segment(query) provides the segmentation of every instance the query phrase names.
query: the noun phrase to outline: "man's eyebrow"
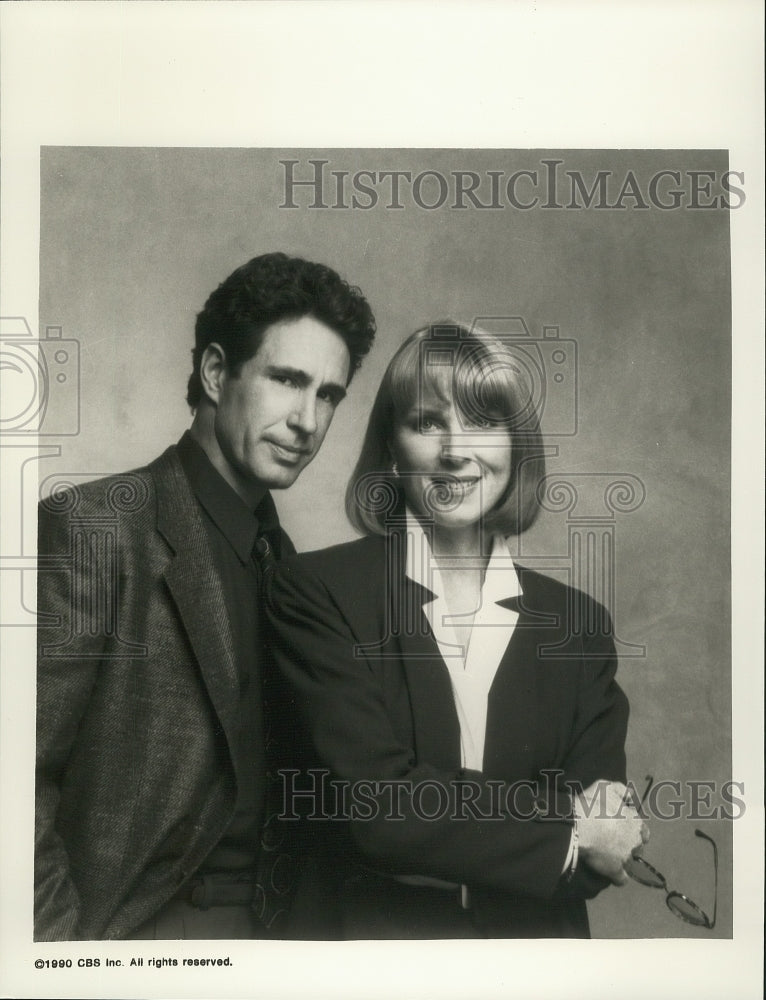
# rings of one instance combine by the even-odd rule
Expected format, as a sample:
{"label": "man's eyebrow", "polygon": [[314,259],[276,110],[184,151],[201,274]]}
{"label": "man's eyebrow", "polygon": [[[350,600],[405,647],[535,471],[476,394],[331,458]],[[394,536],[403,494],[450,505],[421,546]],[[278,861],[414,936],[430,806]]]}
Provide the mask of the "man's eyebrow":
{"label": "man's eyebrow", "polygon": [[337,405],[346,397],[347,393],[346,389],[342,385],[332,382],[323,384],[322,389],[327,392],[331,393],[334,399],[334,403]]}
{"label": "man's eyebrow", "polygon": [[[266,367],[266,375],[272,377],[286,377],[292,379],[300,388],[304,388],[311,384],[311,378],[309,374],[303,370],[289,366],[271,365]],[[345,387],[335,382],[322,383],[321,390],[326,392],[330,392],[334,398],[336,404],[342,401],[345,397],[347,393]]]}
{"label": "man's eyebrow", "polygon": [[303,370],[289,366],[279,365],[267,365],[266,370],[267,376],[283,377],[287,377],[293,380],[298,385],[303,388],[309,384],[311,380],[307,372]]}

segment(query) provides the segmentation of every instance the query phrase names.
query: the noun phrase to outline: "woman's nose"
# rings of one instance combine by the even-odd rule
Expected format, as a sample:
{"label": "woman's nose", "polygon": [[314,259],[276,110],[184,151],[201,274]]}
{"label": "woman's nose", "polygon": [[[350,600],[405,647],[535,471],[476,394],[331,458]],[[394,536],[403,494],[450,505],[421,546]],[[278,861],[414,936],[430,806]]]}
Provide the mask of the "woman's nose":
{"label": "woman's nose", "polygon": [[462,467],[471,460],[470,448],[462,435],[453,432],[445,435],[442,440],[441,447],[441,459],[443,463],[449,467],[454,468]]}

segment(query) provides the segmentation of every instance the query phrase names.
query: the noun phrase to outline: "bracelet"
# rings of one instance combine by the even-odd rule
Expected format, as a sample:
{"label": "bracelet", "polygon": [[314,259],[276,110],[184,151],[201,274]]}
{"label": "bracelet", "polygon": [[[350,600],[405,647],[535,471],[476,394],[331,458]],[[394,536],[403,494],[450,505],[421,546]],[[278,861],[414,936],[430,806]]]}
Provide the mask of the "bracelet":
{"label": "bracelet", "polygon": [[573,816],[573,824],[571,842],[571,861],[564,879],[567,883],[571,881],[576,871],[578,862],[579,852],[579,837],[578,820],[576,816]]}

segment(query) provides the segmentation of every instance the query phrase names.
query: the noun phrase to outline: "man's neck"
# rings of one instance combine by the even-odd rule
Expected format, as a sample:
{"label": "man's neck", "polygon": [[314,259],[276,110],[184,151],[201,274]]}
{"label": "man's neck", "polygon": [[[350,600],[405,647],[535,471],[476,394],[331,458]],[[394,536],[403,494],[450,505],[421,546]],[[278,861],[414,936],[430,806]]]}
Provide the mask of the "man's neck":
{"label": "man's neck", "polygon": [[215,409],[203,402],[196,412],[189,432],[192,438],[205,452],[211,463],[222,477],[253,511],[258,506],[266,492],[266,487],[259,483],[249,480],[238,473],[229,462],[222,451],[215,433]]}

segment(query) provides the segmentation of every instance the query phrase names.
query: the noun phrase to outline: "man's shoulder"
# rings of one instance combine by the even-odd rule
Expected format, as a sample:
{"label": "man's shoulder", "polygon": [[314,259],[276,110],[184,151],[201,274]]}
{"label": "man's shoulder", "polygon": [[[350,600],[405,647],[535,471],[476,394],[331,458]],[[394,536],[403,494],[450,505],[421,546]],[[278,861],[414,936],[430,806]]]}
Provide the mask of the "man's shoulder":
{"label": "man's shoulder", "polygon": [[337,595],[356,594],[363,590],[379,588],[384,578],[385,552],[385,540],[378,536],[369,536],[321,549],[290,556],[279,563],[279,571],[283,578],[316,578],[332,593]]}
{"label": "man's shoulder", "polygon": [[79,518],[140,514],[155,506],[157,493],[162,491],[175,482],[181,482],[178,477],[184,475],[174,445],[170,447],[149,464],[122,472],[114,473],[81,483],[70,481],[63,478],[56,483],[52,491],[40,501],[39,510],[41,517],[52,516],[71,516]]}
{"label": "man's shoulder", "polygon": [[359,636],[363,635],[371,622],[378,622],[384,601],[386,582],[386,547],[384,538],[372,536],[363,538],[322,549],[291,556],[281,561],[269,592],[269,599],[275,614],[279,617],[279,607],[283,601],[317,603],[325,606],[328,599]]}
{"label": "man's shoulder", "polygon": [[321,576],[336,573],[343,573],[350,567],[354,569],[368,564],[370,560],[381,558],[385,547],[384,538],[377,536],[367,536],[320,549],[293,555],[284,560],[282,565],[289,567],[298,567]]}

